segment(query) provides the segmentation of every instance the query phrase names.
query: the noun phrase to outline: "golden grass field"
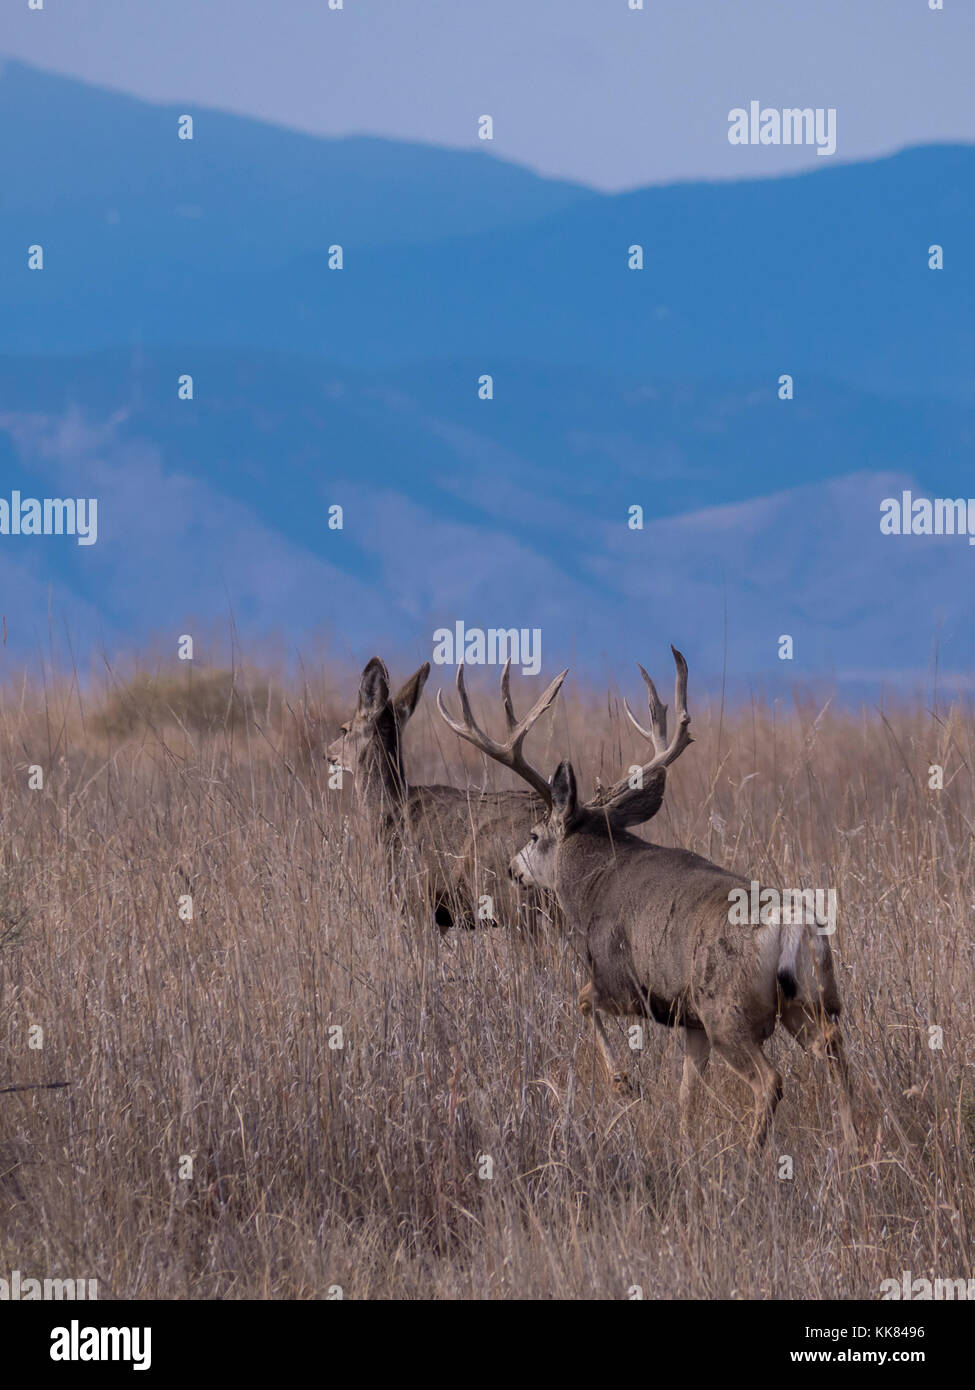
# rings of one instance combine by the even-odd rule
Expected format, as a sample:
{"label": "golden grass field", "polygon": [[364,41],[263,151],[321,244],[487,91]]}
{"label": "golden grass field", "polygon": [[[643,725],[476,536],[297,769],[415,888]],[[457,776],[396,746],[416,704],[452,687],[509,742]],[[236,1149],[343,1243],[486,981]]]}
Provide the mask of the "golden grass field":
{"label": "golden grass field", "polygon": [[[852,1159],[839,1147],[827,1077],[780,1032],[767,1047],[787,1087],[767,1151],[750,1158],[743,1145],[750,1093],[723,1064],[713,1062],[691,1154],[678,1141],[679,1036],[648,1024],[645,1051],[628,1054],[640,1101],[624,1103],[607,1088],[574,1000],[584,979],[574,944],[557,933],[489,928],[440,936],[412,903],[408,867],[392,882],[359,830],[351,789],[330,792],[320,750],[353,703],[356,673],[301,685],[182,672],[81,692],[75,682],[8,683],[0,694],[0,779],[3,871],[0,894],[0,1085],[68,1079],[70,1088],[0,1094],[0,1275],[98,1278],[101,1298],[316,1298],[339,1286],[347,1298],[625,1298],[635,1285],[649,1298],[877,1298],[884,1277],[970,1277],[975,1246],[975,886],[972,716],[950,706],[844,713],[809,705],[721,709],[694,688],[690,702],[696,742],[671,772],[664,808],[644,834],[697,850],[751,878],[838,889],[837,958],[861,1143]],[[529,738],[530,756],[548,772],[562,755],[573,757],[584,789],[616,778],[641,750],[615,696],[582,691],[569,681],[559,706]],[[410,781],[507,782],[442,727],[429,690],[405,736]],[[497,728],[496,673],[471,675],[483,717]],[[930,764],[944,765],[945,789],[928,790]],[[28,790],[28,766],[43,766],[44,790]],[[192,894],[193,921],[180,920],[177,900]],[[794,1179],[779,1179],[779,1156],[792,1155]],[[622,1023],[606,1020],[619,1050],[626,1051]],[[929,1026],[943,1028],[943,1049],[929,1047]],[[193,1157],[193,1178],[179,1177],[181,1155]],[[493,1159],[493,1178],[479,1177],[481,1155]],[[43,1027],[43,1047],[29,1047],[31,1026]],[[337,1024],[345,1046],[328,1046]]]}

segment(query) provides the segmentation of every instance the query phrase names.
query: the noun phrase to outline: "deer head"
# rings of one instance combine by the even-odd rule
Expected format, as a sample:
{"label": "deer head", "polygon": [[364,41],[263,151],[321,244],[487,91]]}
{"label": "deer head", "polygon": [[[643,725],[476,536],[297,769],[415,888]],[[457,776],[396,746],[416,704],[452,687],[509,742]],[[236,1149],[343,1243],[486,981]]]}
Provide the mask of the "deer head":
{"label": "deer head", "polygon": [[516,853],[509,866],[513,878],[522,885],[554,890],[556,886],[559,857],[566,842],[584,827],[600,838],[612,838],[613,833],[650,820],[663,804],[667,768],[693,740],[689,732],[690,717],[686,705],[688,670],[683,655],[672,647],[676,667],[675,706],[679,721],[672,740],[667,742],[667,708],[660,700],[653,682],[642,666],[638,666],[647,688],[651,725],[649,731],[640,724],[624,701],[627,715],[653,749],[653,755],[637,772],[598,793],[586,803],[580,805],[574,768],[568,761],[561,762],[552,776],[547,798],[548,816],[533,827],[528,842]]}
{"label": "deer head", "polygon": [[401,731],[415,710],[430,671],[430,663],[425,663],[408,679],[395,697],[390,697],[389,674],[384,662],[374,656],[362,671],[356,709],[351,719],[341,726],[340,736],[328,746],[326,755],[329,763],[353,774],[364,787],[374,783],[401,792],[405,787],[401,750]]}

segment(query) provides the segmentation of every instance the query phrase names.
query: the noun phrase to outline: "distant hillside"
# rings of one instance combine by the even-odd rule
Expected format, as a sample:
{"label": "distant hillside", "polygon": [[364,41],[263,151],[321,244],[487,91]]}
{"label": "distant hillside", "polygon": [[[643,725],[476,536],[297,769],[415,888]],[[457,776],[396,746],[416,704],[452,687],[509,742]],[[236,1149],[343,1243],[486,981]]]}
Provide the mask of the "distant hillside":
{"label": "distant hillside", "polygon": [[[180,348],[97,352],[78,358],[0,359],[0,410],[53,417],[75,408],[92,422],[116,418],[117,437],[154,443],[170,470],[201,476],[246,504],[259,506],[293,536],[318,536],[318,519],[294,513],[294,496],[340,480],[381,489],[393,487],[420,503],[473,522],[501,514],[507,527],[560,551],[548,517],[577,511],[583,520],[613,523],[635,501],[660,518],[868,470],[909,472],[934,492],[968,494],[975,427],[975,407],[909,397],[893,401],[820,377],[807,379],[797,400],[782,403],[772,385],[759,390],[746,378],[659,379],[496,360],[496,400],[476,399],[477,363],[433,361],[418,367],[363,371],[286,354],[225,352],[187,345]],[[192,365],[196,398],[190,403],[176,400],[177,377]]]}
{"label": "distant hillside", "polygon": [[[142,271],[167,265],[222,271],[266,270],[339,241],[352,247],[401,245],[522,225],[597,195],[576,184],[544,178],[480,149],[464,152],[372,137],[324,138],[193,105],[160,106],[8,60],[0,62],[0,120],[18,136],[0,147],[0,232],[19,241],[47,241],[54,268],[91,259],[101,273]],[[177,119],[186,112],[194,117],[194,140],[177,139]]]}
{"label": "distant hillside", "polygon": [[[72,360],[0,361],[0,477],[25,493],[100,497],[98,545],[8,537],[0,540],[0,585],[12,651],[44,643],[50,596],[80,643],[101,638],[116,652],[161,630],[234,618],[245,641],[278,634],[290,648],[322,632],[357,658],[380,646],[411,661],[429,654],[433,629],[461,618],[473,626],[541,626],[546,660],[602,674],[685,630],[701,682],[720,680],[727,609],[729,689],[813,679],[864,686],[881,677],[899,685],[927,669],[937,640],[949,683],[975,666],[975,639],[969,622],[972,551],[962,538],[890,538],[879,533],[879,500],[905,486],[936,496],[971,492],[965,460],[975,431],[975,410],[906,401],[895,404],[819,380],[791,406],[729,382],[665,384],[505,367],[517,390],[489,407],[462,390],[468,368],[365,374],[288,358],[202,354],[196,359],[197,401],[177,402],[174,382],[188,348],[136,359],[117,353]],[[777,639],[785,631],[797,642],[794,664],[778,661]],[[344,506],[344,531],[327,529],[328,506]],[[644,530],[626,526],[631,504],[644,507]]]}

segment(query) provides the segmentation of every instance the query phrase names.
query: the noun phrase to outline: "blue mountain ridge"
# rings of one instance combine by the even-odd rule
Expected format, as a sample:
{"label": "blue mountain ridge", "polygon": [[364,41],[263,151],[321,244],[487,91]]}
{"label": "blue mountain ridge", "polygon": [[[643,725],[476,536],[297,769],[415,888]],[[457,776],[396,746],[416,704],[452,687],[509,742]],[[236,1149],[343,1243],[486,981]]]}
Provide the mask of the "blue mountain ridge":
{"label": "blue mountain ridge", "polygon": [[[0,350],[72,353],[134,341],[275,349],[366,367],[420,363],[431,357],[490,360],[512,352],[531,362],[685,376],[824,374],[881,392],[971,399],[973,265],[970,253],[975,202],[975,150],[969,146],[928,146],[858,165],[831,164],[808,174],[736,183],[681,183],[610,196],[547,180],[479,151],[436,151],[379,139],[326,140],[216,112],[198,111],[194,141],[176,139],[177,107],[158,107],[8,63],[0,76],[0,113],[23,135],[0,155],[0,234],[7,249]],[[26,245],[45,245],[45,273],[26,271]],[[945,247],[945,270],[928,270],[928,246]],[[644,246],[645,270],[627,269],[627,248]],[[346,267],[329,271],[326,250],[342,243]]]}
{"label": "blue mountain ridge", "polygon": [[[25,136],[0,152],[0,494],[99,496],[99,544],[83,549],[66,538],[0,537],[0,596],[14,652],[42,641],[52,596],[77,640],[122,649],[188,620],[217,621],[231,605],[242,634],[298,643],[317,631],[356,657],[379,646],[422,660],[435,625],[543,626],[546,646],[590,666],[630,659],[687,625],[698,672],[715,679],[724,665],[724,614],[728,611],[730,682],[820,677],[855,687],[916,681],[940,643],[940,664],[963,686],[974,655],[967,605],[973,555],[963,538],[881,537],[878,502],[896,488],[965,497],[972,490],[971,235],[975,149],[927,146],[880,160],[759,182],[672,185],[611,196],[539,177],[480,151],[442,151],[377,138],[319,139],[218,112],[195,111],[196,139],[176,141],[177,106],[158,107],[9,62],[0,70],[0,113]],[[787,668],[775,656],[779,632],[795,632],[799,660]],[[322,252],[335,239],[345,246],[345,270],[329,271]],[[45,245],[45,271],[26,271],[26,246]],[[176,378],[191,371],[197,398],[177,401]],[[945,245],[945,271],[927,269],[927,246]],[[645,246],[646,270],[627,270],[626,248]],[[780,373],[795,375],[796,400],[777,399]],[[494,375],[495,400],[476,399],[480,373]],[[345,530],[327,530],[327,507],[345,506]],[[627,507],[645,507],[643,532],[626,527]]]}

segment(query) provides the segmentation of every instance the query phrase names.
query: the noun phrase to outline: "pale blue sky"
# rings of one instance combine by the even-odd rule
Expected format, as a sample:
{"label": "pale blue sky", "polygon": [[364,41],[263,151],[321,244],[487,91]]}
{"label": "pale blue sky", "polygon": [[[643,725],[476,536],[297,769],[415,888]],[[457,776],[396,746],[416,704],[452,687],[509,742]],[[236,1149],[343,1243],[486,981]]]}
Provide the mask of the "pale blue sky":
{"label": "pale blue sky", "polygon": [[932,13],[927,0],[648,0],[642,13],[629,10],[627,0],[346,0],[343,11],[329,11],[326,0],[84,0],[84,4],[47,0],[44,11],[28,11],[27,0],[7,0],[0,49],[10,56],[152,100],[209,105],[321,134],[371,133],[462,147],[474,145],[475,117],[490,112],[497,123],[493,152],[545,172],[611,190],[679,178],[757,176],[824,163],[812,149],[731,147],[727,140],[727,112],[754,99],[770,106],[836,106],[839,161],[857,160],[927,141],[975,140],[971,77],[975,45],[974,0],[944,0],[944,11]]}

